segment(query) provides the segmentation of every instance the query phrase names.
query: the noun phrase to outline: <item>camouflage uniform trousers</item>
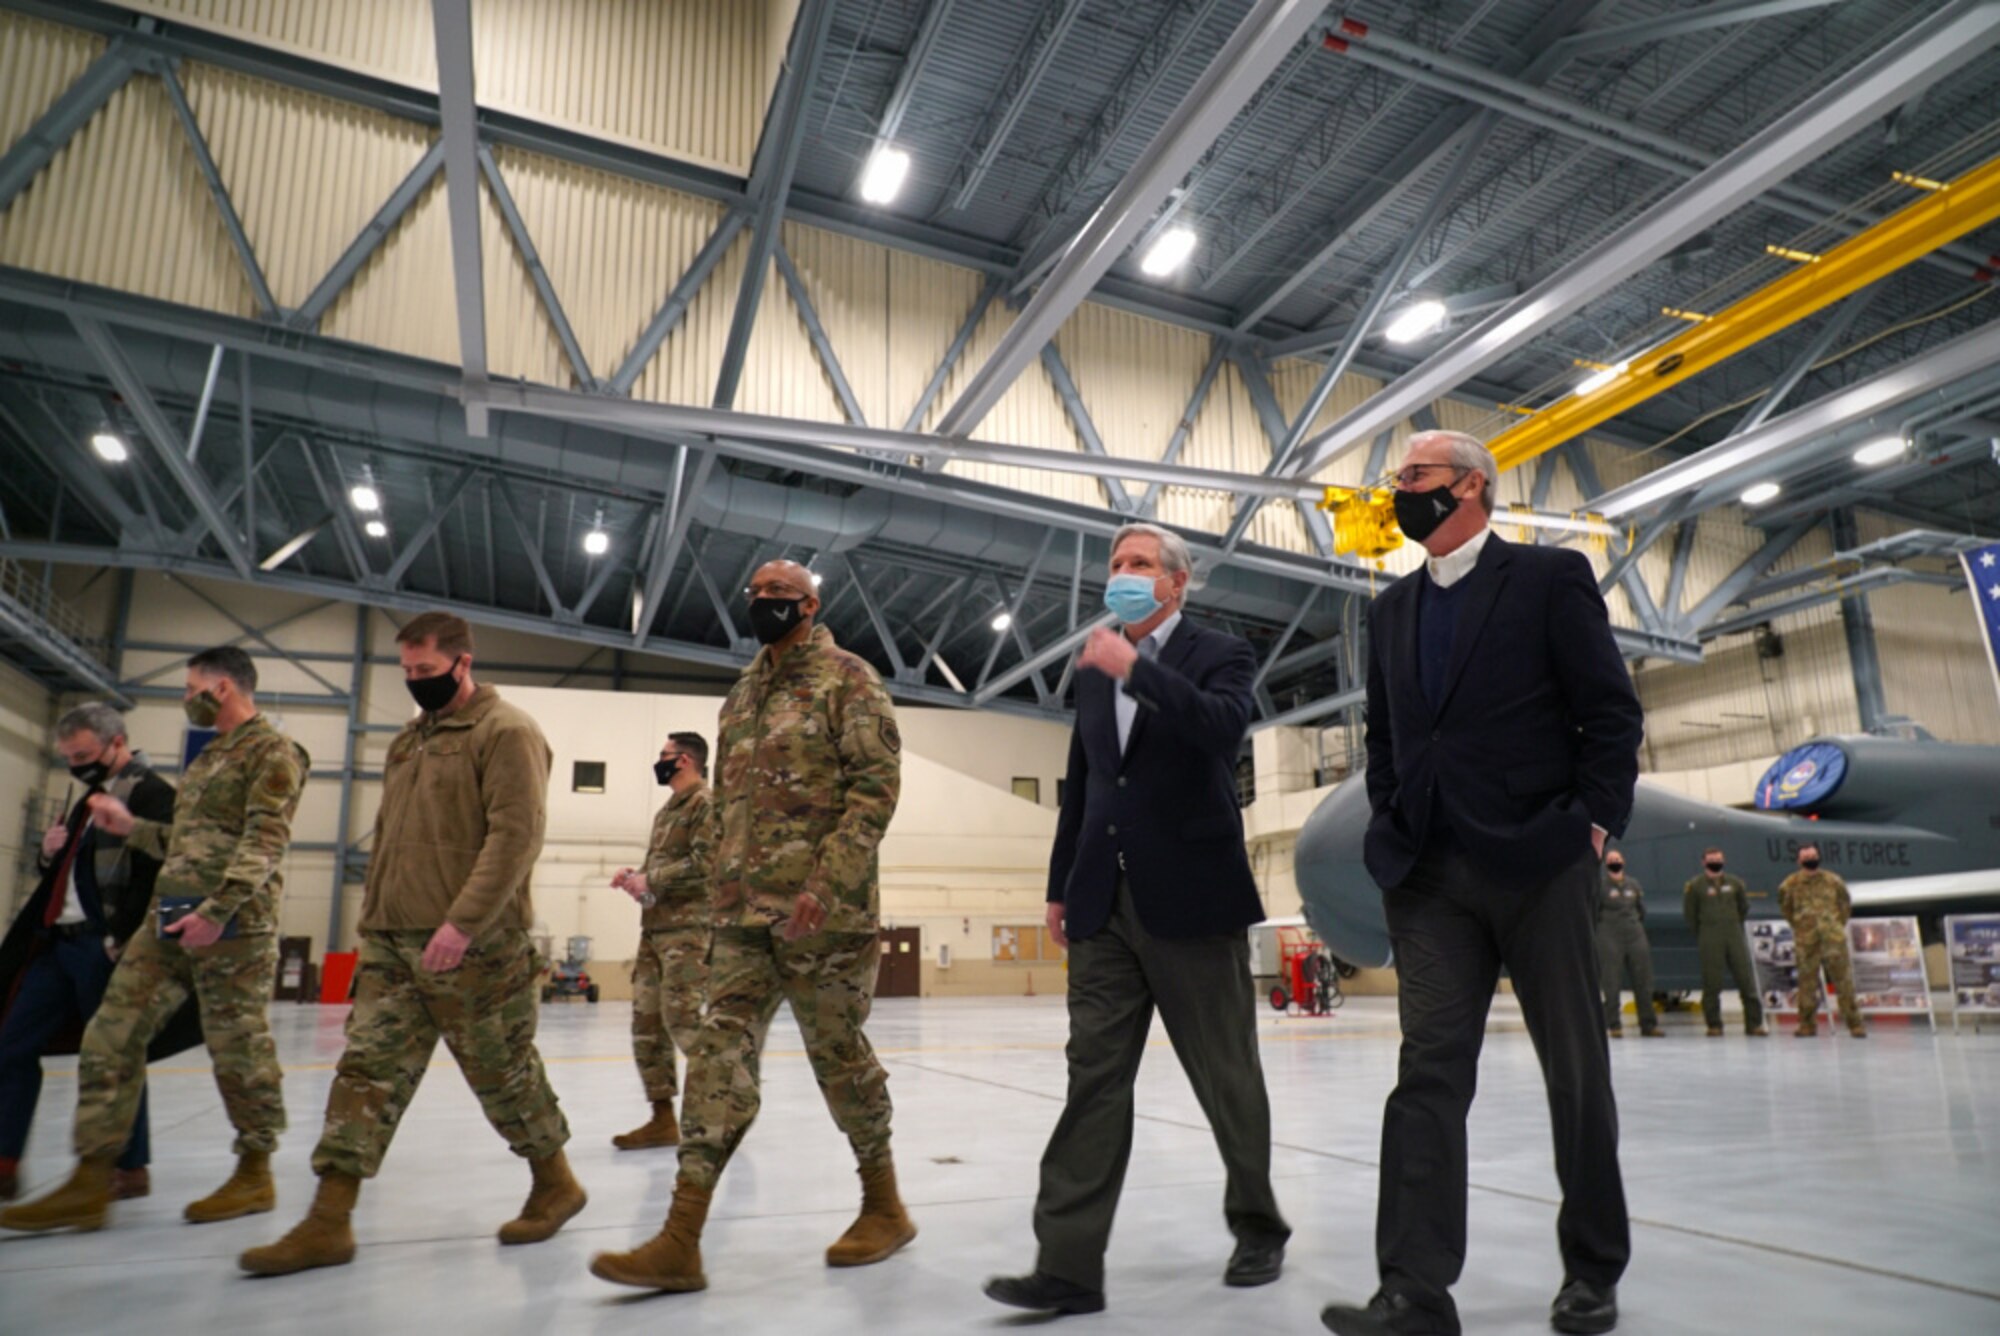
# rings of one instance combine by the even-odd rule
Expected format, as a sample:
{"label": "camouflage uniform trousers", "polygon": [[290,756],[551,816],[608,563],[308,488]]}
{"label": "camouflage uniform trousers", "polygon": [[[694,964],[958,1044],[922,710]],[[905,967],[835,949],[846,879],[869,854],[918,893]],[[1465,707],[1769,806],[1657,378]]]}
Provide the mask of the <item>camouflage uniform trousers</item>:
{"label": "camouflage uniform trousers", "polygon": [[704,926],[650,930],[642,934],[632,976],[634,990],[632,1028],[634,1055],[649,1101],[673,1101],[679,1090],[675,1050],[691,1057],[700,1030],[707,978],[711,928]]}
{"label": "camouflage uniform trousers", "polygon": [[571,1134],[533,1042],[539,1014],[538,959],[526,931],[510,927],[472,945],[457,968],[437,974],[420,965],[431,931],[367,931],[362,934],[356,999],[346,1027],[347,1042],[329,1093],[324,1131],[311,1159],[314,1172],[372,1178],[378,1171],[399,1122],[415,1094],[442,1035],[491,1124],[521,1158],[542,1159],[562,1148]]}
{"label": "camouflage uniform trousers", "polygon": [[760,1110],[760,1057],[771,1021],[781,1000],[791,1003],[813,1071],[829,1111],[862,1165],[878,1163],[888,1155],[892,1109],[886,1075],[863,1032],[876,985],[879,939],[876,933],[820,933],[789,943],[773,928],[716,928],[710,958],[708,1005],[689,1067],[688,1086],[681,1113],[683,1137],[678,1174],[683,1181],[711,1189]]}
{"label": "camouflage uniform trousers", "polygon": [[147,1046],[192,992],[195,996],[216,1083],[236,1134],[234,1153],[274,1153],[286,1125],[280,1068],[267,1016],[276,971],[278,943],[274,934],[253,934],[193,950],[158,937],[156,917],[149,916],[130,940],[99,1007],[86,1029],[80,1052],[74,1146],[79,1157],[111,1159],[126,1145],[143,1091]]}
{"label": "camouflage uniform trousers", "polygon": [[1798,982],[1799,1024],[1803,1027],[1815,1026],[1823,993],[1820,978],[1822,967],[1836,994],[1842,1021],[1852,1029],[1863,1025],[1863,1017],[1856,996],[1845,925],[1834,918],[1811,916],[1800,918],[1794,925]]}

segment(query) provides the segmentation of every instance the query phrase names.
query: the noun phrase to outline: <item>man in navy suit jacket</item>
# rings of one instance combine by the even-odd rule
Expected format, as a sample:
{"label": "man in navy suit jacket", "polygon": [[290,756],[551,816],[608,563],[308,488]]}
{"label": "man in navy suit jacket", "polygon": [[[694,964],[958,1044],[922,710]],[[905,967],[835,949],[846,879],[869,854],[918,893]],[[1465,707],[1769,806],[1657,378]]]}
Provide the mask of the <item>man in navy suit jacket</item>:
{"label": "man in navy suit jacket", "polygon": [[1593,942],[1593,907],[1604,838],[1622,834],[1632,808],[1644,719],[1587,559],[1569,550],[1508,544],[1488,529],[1497,467],[1483,444],[1458,432],[1417,434],[1397,478],[1398,523],[1429,552],[1425,568],[1400,579],[1376,600],[1370,615],[1365,778],[1372,811],[1363,856],[1382,893],[1398,969],[1402,1047],[1398,1083],[1385,1108],[1376,1239],[1381,1288],[1366,1307],[1330,1306],[1322,1319],[1345,1336],[1409,1333],[1456,1336],[1459,1320],[1447,1290],[1461,1275],[1466,1248],[1466,1124],[1488,1007],[1504,965],[1545,1073],[1563,1201],[1556,1228],[1566,1274],[1550,1316],[1558,1332],[1608,1332],[1616,1323],[1615,1286],[1629,1258],[1629,1229],[1617,1157],[1617,1127]]}
{"label": "man in navy suit jacket", "polygon": [[1214,1132],[1227,1172],[1224,1216],[1237,1242],[1223,1279],[1238,1287],[1277,1280],[1288,1232],[1270,1184],[1270,1115],[1258,1052],[1246,928],[1264,917],[1244,845],[1233,770],[1251,714],[1256,658],[1247,641],[1194,625],[1180,615],[1191,571],[1187,546],[1175,533],[1148,524],[1130,524],[1114,535],[1107,603],[1124,624],[1122,634],[1099,627],[1079,657],[1074,728],[1048,886],[1048,932],[1070,950],[1068,1099],[1042,1161],[1034,1223],[1040,1252],[1032,1275],[989,1280],[986,1293],[1001,1302],[1049,1313],[1093,1312],[1103,1308],[1103,1257],[1132,1145],[1134,1082],[1156,1008]]}

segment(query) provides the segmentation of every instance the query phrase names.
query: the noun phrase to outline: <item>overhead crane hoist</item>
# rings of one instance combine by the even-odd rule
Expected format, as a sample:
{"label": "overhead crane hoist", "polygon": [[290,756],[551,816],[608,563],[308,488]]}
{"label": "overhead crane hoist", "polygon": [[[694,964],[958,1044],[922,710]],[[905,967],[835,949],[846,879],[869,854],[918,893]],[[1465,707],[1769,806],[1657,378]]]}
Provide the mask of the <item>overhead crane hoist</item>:
{"label": "overhead crane hoist", "polygon": [[[1794,252],[1799,267],[1713,315],[1671,310],[1667,314],[1693,321],[1691,327],[1646,351],[1590,378],[1577,392],[1525,418],[1488,443],[1502,471],[1519,466],[1829,306],[1932,251],[2000,217],[2000,157],[1945,183],[1897,172],[1896,182],[1923,192],[1923,197],[1824,253]],[[1332,513],[1336,553],[1376,559],[1402,545],[1387,489],[1328,487],[1319,507]],[[1586,533],[1611,532],[1598,515],[1570,516]],[[1979,270],[1977,280],[1991,282],[1992,268]]]}

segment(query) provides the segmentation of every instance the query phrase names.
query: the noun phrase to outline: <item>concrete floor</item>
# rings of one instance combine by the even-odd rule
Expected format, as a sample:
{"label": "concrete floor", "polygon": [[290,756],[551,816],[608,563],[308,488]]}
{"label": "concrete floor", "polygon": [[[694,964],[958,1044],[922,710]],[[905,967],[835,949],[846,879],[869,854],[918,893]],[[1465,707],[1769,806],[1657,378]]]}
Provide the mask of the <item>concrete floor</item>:
{"label": "concrete floor", "polygon": [[[1029,1267],[1035,1165],[1063,1091],[1061,1000],[1042,999],[883,1001],[870,1030],[891,1072],[903,1186],[922,1237],[881,1267],[830,1272],[820,1254],[851,1218],[858,1195],[847,1150],[823,1110],[788,1017],[779,1017],[767,1061],[765,1113],[720,1188],[703,1249],[712,1288],[693,1296],[635,1297],[587,1275],[588,1256],[650,1235],[672,1195],[672,1152],[615,1153],[607,1139],[642,1116],[622,1004],[546,1008],[541,1044],[576,1135],[569,1151],[592,1203],[555,1241],[503,1250],[491,1233],[522,1201],[528,1176],[489,1129],[444,1052],[355,1218],[362,1251],[351,1267],[259,1282],[236,1272],[235,1254],[287,1230],[311,1198],[309,1162],[345,1009],[274,1007],[294,1130],[279,1157],[278,1213],[201,1228],[180,1223],[180,1207],[227,1175],[228,1133],[201,1054],[154,1069],[154,1196],[115,1208],[112,1228],[97,1235],[0,1238],[0,1331],[385,1333],[642,1332],[927,1333],[1008,1329],[1037,1322],[984,1300],[981,1278]],[[1625,1333],[2000,1332],[2000,1038],[1882,1023],[1870,1040],[1704,1039],[1694,1017],[1675,1017],[1667,1041],[1614,1043],[1636,1257],[1621,1290]],[[1372,1290],[1372,1220],[1380,1108],[1395,1071],[1394,1002],[1364,997],[1329,1020],[1262,1019],[1281,1198],[1296,1228],[1285,1278],[1264,1290],[1226,1291],[1219,1166],[1197,1106],[1159,1031],[1142,1076],[1136,1151],[1109,1263],[1108,1313],[1065,1322],[1079,1332],[1317,1332],[1320,1306]],[[1559,1277],[1546,1114],[1532,1049],[1505,997],[1497,1004],[1472,1126],[1471,1258],[1457,1295],[1468,1333],[1541,1333]],[[25,1176],[37,1195],[65,1174],[74,1062],[53,1063]]]}

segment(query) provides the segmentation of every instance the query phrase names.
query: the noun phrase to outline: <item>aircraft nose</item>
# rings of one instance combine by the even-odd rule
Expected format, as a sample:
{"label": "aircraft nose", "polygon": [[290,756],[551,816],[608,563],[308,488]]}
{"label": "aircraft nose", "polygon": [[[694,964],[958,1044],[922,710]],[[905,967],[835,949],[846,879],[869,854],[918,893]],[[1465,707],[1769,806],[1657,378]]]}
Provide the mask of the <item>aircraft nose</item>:
{"label": "aircraft nose", "polygon": [[1353,965],[1379,968],[1391,963],[1392,949],[1382,910],[1380,893],[1362,862],[1362,843],[1369,814],[1363,776],[1355,775],[1346,780],[1314,811],[1301,830],[1295,850],[1295,877],[1308,921],[1335,956]]}

